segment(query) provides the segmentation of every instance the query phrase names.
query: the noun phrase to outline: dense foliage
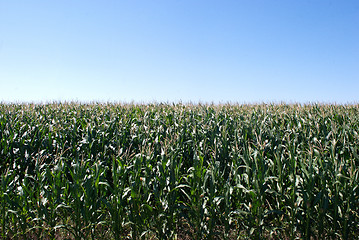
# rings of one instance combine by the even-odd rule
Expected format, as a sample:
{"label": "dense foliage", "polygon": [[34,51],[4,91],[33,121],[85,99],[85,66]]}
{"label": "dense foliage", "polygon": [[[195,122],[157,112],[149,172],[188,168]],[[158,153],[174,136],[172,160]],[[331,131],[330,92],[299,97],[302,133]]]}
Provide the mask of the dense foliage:
{"label": "dense foliage", "polygon": [[313,237],[337,239],[349,239],[358,238],[359,228],[359,105],[254,105],[118,104],[98,104],[56,103],[50,104],[0,104],[0,111],[0,213],[0,232],[2,239],[104,239],[223,239],[298,238],[309,239]]}

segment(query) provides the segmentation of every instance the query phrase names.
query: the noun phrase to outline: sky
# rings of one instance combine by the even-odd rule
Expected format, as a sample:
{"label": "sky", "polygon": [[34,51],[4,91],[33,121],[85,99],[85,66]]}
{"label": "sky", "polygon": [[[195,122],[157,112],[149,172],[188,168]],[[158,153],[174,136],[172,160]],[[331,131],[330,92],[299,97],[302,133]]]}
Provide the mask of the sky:
{"label": "sky", "polygon": [[297,1],[279,0],[89,0],[0,0],[0,102],[42,102],[65,101],[92,102],[128,102],[259,103],[265,102],[308,103],[318,102],[346,104],[359,102],[359,0],[303,0]]}

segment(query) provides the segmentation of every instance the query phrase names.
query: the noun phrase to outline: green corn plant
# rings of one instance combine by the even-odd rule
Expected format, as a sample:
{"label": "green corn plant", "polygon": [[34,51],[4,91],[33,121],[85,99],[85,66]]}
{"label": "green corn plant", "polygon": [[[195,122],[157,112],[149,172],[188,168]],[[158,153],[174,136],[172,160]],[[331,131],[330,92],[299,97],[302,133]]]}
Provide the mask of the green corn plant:
{"label": "green corn plant", "polygon": [[67,200],[66,204],[71,211],[69,215],[71,222],[71,226],[67,223],[64,227],[72,233],[75,239],[87,239],[89,238],[94,239],[96,235],[95,231],[104,221],[102,208],[101,204],[103,202],[99,193],[106,194],[106,191],[104,181],[104,172],[105,168],[101,168],[101,164],[97,163],[91,164],[91,161],[77,160],[69,170],[72,181],[68,184]]}
{"label": "green corn plant", "polygon": [[10,215],[11,222],[13,229],[10,233],[13,239],[17,239],[26,238],[27,234],[33,229],[33,225],[32,221],[35,217],[34,216],[33,206],[31,201],[33,192],[32,192],[30,176],[25,176],[20,183],[18,182],[16,191],[16,195],[13,195],[9,200],[9,207],[8,212]]}
{"label": "green corn plant", "polygon": [[218,161],[214,161],[209,167],[204,177],[204,181],[206,196],[204,196],[208,199],[207,210],[207,232],[208,234],[207,239],[213,239],[217,236],[221,235],[219,231],[216,227],[219,223],[225,225],[225,229],[223,234],[229,233],[229,217],[231,205],[230,202],[230,190],[229,181],[225,182],[222,182],[224,173],[220,171],[220,165]]}
{"label": "green corn plant", "polygon": [[110,216],[110,217],[107,221],[111,228],[113,237],[117,240],[121,239],[124,234],[125,230],[125,223],[128,219],[126,217],[127,198],[128,198],[130,193],[130,189],[126,183],[128,175],[128,169],[126,165],[119,159],[114,158],[112,164],[112,176],[113,180],[112,184],[108,183],[107,184],[103,183],[110,189],[110,194],[108,198],[104,198],[102,199]]}
{"label": "green corn plant", "polygon": [[155,167],[151,166],[150,164],[146,167],[147,171],[146,178],[146,183],[151,189],[151,184],[152,186],[154,212],[158,215],[154,218],[154,226],[153,226],[156,236],[160,239],[170,239],[173,237],[175,229],[175,222],[177,203],[178,198],[177,193],[181,186],[176,185],[176,176],[175,169],[176,167],[174,163],[176,161],[174,157],[170,157],[168,160],[164,155],[161,155],[161,159]]}
{"label": "green corn plant", "polygon": [[147,203],[151,196],[151,193],[145,182],[143,175],[143,171],[145,167],[146,159],[142,153],[138,153],[134,158],[133,166],[129,166],[129,173],[130,191],[130,195],[128,199],[127,198],[129,208],[128,215],[129,222],[127,224],[131,225],[131,234],[133,239],[138,239],[150,233],[150,221],[153,210],[152,206]]}
{"label": "green corn plant", "polygon": [[84,201],[85,195],[83,186],[83,182],[86,178],[87,167],[89,167],[89,163],[85,161],[81,160],[76,160],[71,164],[71,168],[65,169],[70,173],[71,179],[66,182],[64,194],[66,196],[66,200],[65,204],[67,209],[66,214],[64,217],[64,228],[70,232],[75,239],[89,238],[89,235],[88,231],[86,231],[89,220],[88,218],[88,214],[86,214],[86,207]]}
{"label": "green corn plant", "polygon": [[2,174],[0,179],[1,187],[0,197],[1,213],[1,235],[2,239],[6,239],[6,236],[8,236],[10,232],[9,231],[11,222],[9,218],[9,204],[12,197],[13,197],[12,194],[15,190],[15,176],[14,172],[8,169],[6,170],[4,174]]}
{"label": "green corn plant", "polygon": [[88,223],[84,230],[88,232],[92,239],[96,239],[98,233],[97,229],[101,228],[105,221],[105,217],[102,204],[103,203],[102,198],[107,195],[106,188],[107,184],[105,176],[105,171],[106,169],[102,162],[96,162],[90,167],[90,171],[87,176],[83,183],[84,196],[85,210],[82,214],[86,216],[84,219],[88,219]]}
{"label": "green corn plant", "polygon": [[64,178],[65,166],[64,162],[60,159],[57,163],[56,162],[51,170],[48,165],[41,174],[42,178],[42,188],[40,197],[38,204],[43,215],[44,226],[43,227],[46,235],[51,239],[55,239],[56,234],[60,232],[58,230],[65,226],[63,224],[61,221],[61,217],[63,212],[67,211],[65,202],[63,198],[63,190],[66,186],[66,181]]}
{"label": "green corn plant", "polygon": [[187,184],[190,188],[189,193],[185,194],[188,199],[189,209],[188,215],[190,223],[193,227],[195,232],[195,239],[201,239],[206,238],[208,233],[206,223],[208,198],[206,195],[205,182],[205,178],[207,170],[203,165],[204,161],[203,157],[199,152],[194,156],[193,163],[193,167],[188,169],[189,174],[185,177]]}

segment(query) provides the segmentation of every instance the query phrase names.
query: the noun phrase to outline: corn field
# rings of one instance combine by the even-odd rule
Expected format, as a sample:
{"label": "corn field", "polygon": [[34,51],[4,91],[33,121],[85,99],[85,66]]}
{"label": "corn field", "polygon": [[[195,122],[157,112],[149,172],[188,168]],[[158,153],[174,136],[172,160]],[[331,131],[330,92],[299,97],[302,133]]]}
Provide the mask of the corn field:
{"label": "corn field", "polygon": [[225,105],[196,104],[95,104],[61,103],[45,104],[9,104],[1,103],[0,108],[0,239],[219,239],[359,239],[359,105],[291,104]]}

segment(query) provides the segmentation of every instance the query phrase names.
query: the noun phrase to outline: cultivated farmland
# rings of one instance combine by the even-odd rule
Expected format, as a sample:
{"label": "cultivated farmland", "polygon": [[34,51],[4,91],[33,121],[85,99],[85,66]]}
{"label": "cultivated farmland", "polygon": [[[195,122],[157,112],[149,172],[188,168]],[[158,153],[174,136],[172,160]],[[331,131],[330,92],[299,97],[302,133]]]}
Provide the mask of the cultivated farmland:
{"label": "cultivated farmland", "polygon": [[52,104],[0,104],[0,238],[6,239],[204,239],[359,239],[359,105],[330,105],[312,104],[308,105],[262,104],[257,105],[157,104],[95,104],[56,103]]}

